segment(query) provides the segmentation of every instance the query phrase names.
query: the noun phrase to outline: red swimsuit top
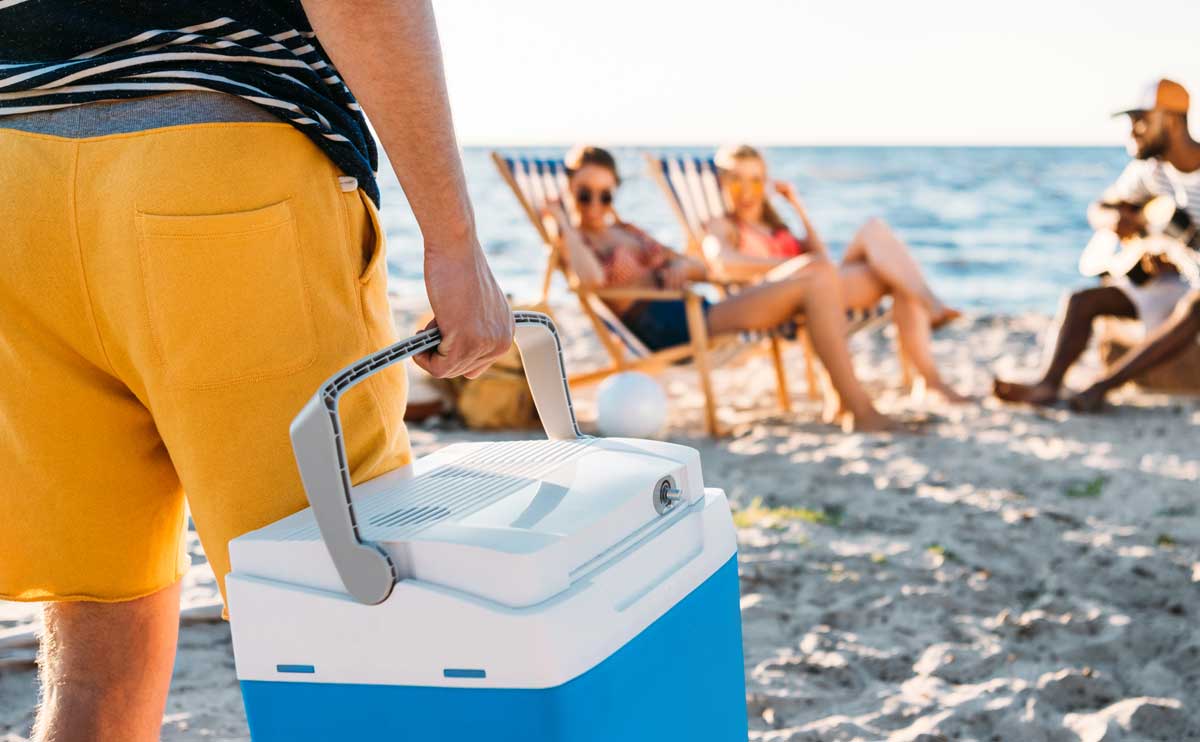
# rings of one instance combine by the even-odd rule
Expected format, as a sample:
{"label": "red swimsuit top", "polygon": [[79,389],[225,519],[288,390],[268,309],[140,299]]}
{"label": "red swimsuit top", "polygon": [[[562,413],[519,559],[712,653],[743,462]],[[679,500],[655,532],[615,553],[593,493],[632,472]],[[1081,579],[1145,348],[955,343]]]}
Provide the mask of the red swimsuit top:
{"label": "red swimsuit top", "polygon": [[739,236],[738,250],[747,256],[786,259],[794,258],[808,251],[807,244],[796,238],[787,228],[781,227],[773,232],[769,237],[743,223],[737,223]]}

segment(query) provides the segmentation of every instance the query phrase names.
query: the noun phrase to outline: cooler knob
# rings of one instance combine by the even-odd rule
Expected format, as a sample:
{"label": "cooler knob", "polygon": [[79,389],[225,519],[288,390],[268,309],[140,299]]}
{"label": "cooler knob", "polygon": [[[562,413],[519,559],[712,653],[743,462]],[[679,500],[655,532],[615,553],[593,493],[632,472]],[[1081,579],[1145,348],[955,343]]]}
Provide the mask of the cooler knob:
{"label": "cooler knob", "polygon": [[663,477],[655,486],[653,497],[655,509],[659,514],[663,514],[677,503],[683,499],[683,493],[676,485],[673,477]]}

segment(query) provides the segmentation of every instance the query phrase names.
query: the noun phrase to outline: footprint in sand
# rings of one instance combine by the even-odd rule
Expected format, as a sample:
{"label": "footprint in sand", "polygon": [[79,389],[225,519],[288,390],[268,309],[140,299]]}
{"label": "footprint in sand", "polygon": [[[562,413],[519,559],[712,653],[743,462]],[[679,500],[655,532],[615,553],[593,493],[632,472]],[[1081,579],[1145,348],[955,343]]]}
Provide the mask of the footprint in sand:
{"label": "footprint in sand", "polygon": [[1078,711],[1100,709],[1112,703],[1123,695],[1120,686],[1111,677],[1088,668],[1078,669],[1070,668],[1042,675],[1037,682],[1037,694],[1040,699],[1064,711]]}
{"label": "footprint in sand", "polygon": [[859,675],[842,654],[835,652],[817,652],[801,657],[794,656],[778,658],[761,663],[754,671],[754,679],[769,686],[773,681],[787,683],[800,695],[836,696],[856,693],[862,690],[865,684]]}
{"label": "footprint in sand", "polygon": [[994,676],[998,668],[1005,664],[1005,653],[997,649],[982,651],[971,647],[940,643],[929,646],[912,668],[918,675],[930,675],[955,684],[965,684],[978,682]]}
{"label": "footprint in sand", "polygon": [[1094,713],[1086,714],[1067,714],[1063,719],[1063,725],[1078,734],[1081,740],[1101,742],[1108,740],[1137,740],[1141,742],[1178,742],[1197,739],[1200,734],[1200,730],[1190,723],[1179,699],[1140,697],[1126,699]]}

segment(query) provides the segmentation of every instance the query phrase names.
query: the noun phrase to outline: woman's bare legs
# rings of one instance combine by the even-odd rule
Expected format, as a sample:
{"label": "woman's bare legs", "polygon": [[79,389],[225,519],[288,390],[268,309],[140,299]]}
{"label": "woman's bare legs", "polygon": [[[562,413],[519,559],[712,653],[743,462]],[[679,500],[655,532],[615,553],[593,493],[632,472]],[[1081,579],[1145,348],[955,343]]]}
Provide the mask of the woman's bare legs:
{"label": "woman's bare legs", "polygon": [[942,379],[933,358],[931,343],[932,332],[929,312],[923,305],[906,297],[895,296],[893,300],[893,317],[898,333],[898,340],[901,351],[917,371],[918,382],[913,389],[913,397],[920,400],[926,392],[932,391],[951,403],[967,403],[972,399],[957,392]]}
{"label": "woman's bare legs", "polygon": [[[947,385],[941,378],[932,355],[930,314],[924,305],[902,294],[893,294],[893,319],[897,329],[899,352],[902,360],[920,376],[920,386],[914,387],[914,397],[921,397],[923,391],[934,391],[953,403],[968,400]],[[840,266],[838,270],[847,307],[874,306],[885,294],[888,289],[867,263],[857,262]]]}
{"label": "woman's bare legs", "polygon": [[920,303],[926,308],[935,327],[958,317],[961,313],[948,307],[938,299],[926,282],[919,266],[906,246],[882,219],[871,218],[861,227],[848,246],[842,264],[865,263],[884,284],[888,293],[894,296],[903,296]]}
{"label": "woman's bare legs", "polygon": [[811,260],[782,280],[757,284],[711,307],[708,314],[709,331],[714,335],[743,330],[770,329],[802,312],[806,318],[806,326],[817,354],[827,370],[842,407],[847,411],[850,425],[856,430],[869,431],[887,430],[895,426],[891,420],[877,411],[855,375],[845,336],[846,322],[840,284],[836,268],[826,260]]}

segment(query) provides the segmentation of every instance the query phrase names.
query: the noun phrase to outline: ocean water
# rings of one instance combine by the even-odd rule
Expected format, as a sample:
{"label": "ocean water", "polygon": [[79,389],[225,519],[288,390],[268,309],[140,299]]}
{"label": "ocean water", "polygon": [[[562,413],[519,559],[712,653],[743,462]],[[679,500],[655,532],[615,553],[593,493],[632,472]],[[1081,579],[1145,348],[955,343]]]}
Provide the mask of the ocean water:
{"label": "ocean water", "polygon": [[[839,253],[867,217],[883,217],[912,248],[935,290],[952,305],[984,312],[1054,311],[1063,292],[1088,283],[1076,270],[1078,255],[1092,233],[1086,222],[1086,208],[1119,173],[1128,159],[1123,148],[1017,147],[782,147],[765,149],[771,177],[789,180],[797,186],[820,232],[835,253]],[[502,288],[519,300],[534,298],[539,291],[544,255],[540,240],[489,158],[490,148],[467,148],[463,156],[481,239]],[[615,148],[624,181],[615,202],[623,218],[644,228],[666,244],[681,247],[684,237],[667,203],[646,172],[641,153],[645,150],[707,156],[712,150],[701,147]],[[385,163],[381,178],[392,290],[405,300],[419,301],[424,295],[420,234],[392,170]],[[505,154],[549,156],[561,155],[565,148],[504,148]],[[779,209],[792,224],[796,222],[785,203]],[[561,295],[566,291],[559,280],[554,291]]]}

